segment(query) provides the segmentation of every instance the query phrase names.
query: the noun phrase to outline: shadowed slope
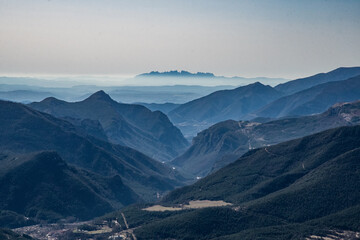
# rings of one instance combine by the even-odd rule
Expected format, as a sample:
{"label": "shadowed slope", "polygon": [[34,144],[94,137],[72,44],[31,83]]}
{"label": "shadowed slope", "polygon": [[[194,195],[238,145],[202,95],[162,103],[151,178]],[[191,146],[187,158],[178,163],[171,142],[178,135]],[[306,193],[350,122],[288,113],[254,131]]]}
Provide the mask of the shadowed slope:
{"label": "shadowed slope", "polygon": [[131,204],[140,200],[138,196],[130,189],[124,185],[121,179],[118,175],[111,177],[104,177],[87,171],[74,168],[65,163],[56,152],[40,152],[40,153],[21,155],[8,155],[0,160],[2,169],[0,175],[0,209],[10,210],[34,219],[41,220],[55,220],[72,216],[83,220],[99,216],[115,209]]}
{"label": "shadowed slope", "polygon": [[188,144],[182,135],[179,129],[173,126],[165,114],[159,111],[153,112],[143,106],[132,104],[122,104],[112,100],[103,90],[95,93],[88,98],[80,102],[70,103],[53,98],[49,98],[37,103],[29,104],[34,109],[48,113],[57,117],[65,118],[68,120],[89,119],[100,123],[107,137],[111,142],[134,148],[156,159],[163,161],[168,161],[175,157],[185,149]]}
{"label": "shadowed slope", "polygon": [[26,153],[45,150],[55,150],[67,162],[82,168],[87,169],[105,176],[120,175],[125,184],[129,186],[138,194],[143,198],[147,200],[156,198],[156,193],[168,191],[181,184],[182,179],[176,172],[165,165],[152,159],[141,153],[131,148],[111,144],[98,139],[85,136],[78,129],[68,122],[37,111],[21,104],[0,101],[0,150],[21,153]]}

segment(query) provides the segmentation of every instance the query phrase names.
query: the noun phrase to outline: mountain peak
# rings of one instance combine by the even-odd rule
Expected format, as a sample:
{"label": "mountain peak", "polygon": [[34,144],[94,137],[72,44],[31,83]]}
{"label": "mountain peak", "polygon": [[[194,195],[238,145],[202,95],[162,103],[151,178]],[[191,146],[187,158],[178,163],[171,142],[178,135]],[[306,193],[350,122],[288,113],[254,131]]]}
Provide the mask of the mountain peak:
{"label": "mountain peak", "polygon": [[107,94],[102,90],[101,90],[99,91],[98,91],[89,96],[86,100],[105,101],[108,102],[113,102],[114,100]]}
{"label": "mountain peak", "polygon": [[264,89],[266,89],[270,87],[271,88],[270,86],[262,84],[261,82],[256,82],[243,86],[241,86],[235,89],[242,90],[251,90],[260,91]]}
{"label": "mountain peak", "polygon": [[63,102],[65,102],[54,97],[48,97],[44,99],[40,102],[43,103],[54,105],[57,105]]}
{"label": "mountain peak", "polygon": [[258,82],[255,82],[251,84],[247,85],[253,87],[265,86],[267,85],[261,84],[263,83],[256,81]]}

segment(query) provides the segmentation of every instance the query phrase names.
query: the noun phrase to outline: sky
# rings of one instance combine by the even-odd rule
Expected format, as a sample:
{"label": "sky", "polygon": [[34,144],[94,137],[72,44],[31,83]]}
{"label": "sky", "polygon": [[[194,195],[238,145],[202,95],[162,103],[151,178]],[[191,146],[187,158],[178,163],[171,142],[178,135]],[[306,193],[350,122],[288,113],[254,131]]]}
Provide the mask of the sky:
{"label": "sky", "polygon": [[217,75],[251,77],[263,76],[293,79],[331,70],[341,66],[360,66],[360,1],[356,0],[337,1],[329,0],[265,0],[261,1],[253,0],[246,1],[238,0],[142,0],[0,0],[0,75],[114,75],[129,76],[152,71],[185,70],[192,72],[211,72]]}

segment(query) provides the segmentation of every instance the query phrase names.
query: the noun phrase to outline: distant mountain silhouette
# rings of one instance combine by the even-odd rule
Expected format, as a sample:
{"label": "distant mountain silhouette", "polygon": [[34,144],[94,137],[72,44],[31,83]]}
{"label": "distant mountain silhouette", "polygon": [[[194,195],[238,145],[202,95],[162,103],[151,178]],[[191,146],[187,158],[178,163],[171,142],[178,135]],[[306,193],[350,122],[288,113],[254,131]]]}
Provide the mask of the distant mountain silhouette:
{"label": "distant mountain silhouette", "polygon": [[213,73],[202,73],[204,72],[191,73],[187,71],[180,71],[175,70],[171,71],[163,72],[153,71],[149,73],[145,73],[137,75],[136,77],[202,77],[211,78],[215,77]]}
{"label": "distant mountain silhouette", "polygon": [[360,166],[359,162],[360,146],[360,126],[333,129],[302,138],[286,142],[273,146],[251,151],[233,163],[211,175],[191,185],[173,191],[163,200],[163,204],[182,204],[194,199],[221,200],[232,203],[231,207],[201,209],[190,211],[180,211],[174,215],[157,214],[161,218],[153,221],[142,222],[134,232],[138,239],[287,239],[304,239],[313,235],[324,236],[328,234],[337,235],[337,231],[349,230],[358,232],[360,216],[360,191],[358,187],[360,182]]}
{"label": "distant mountain silhouette", "polygon": [[248,118],[261,117],[279,118],[288,116],[307,115],[321,113],[334,104],[338,102],[351,102],[360,99],[360,75],[346,80],[326,83],[315,86],[310,88],[279,99],[248,115]]}
{"label": "distant mountain silhouette", "polygon": [[[159,111],[153,112],[143,106],[132,104],[125,104],[119,103],[113,100],[103,91],[98,91],[83,101],[79,102],[70,103],[52,98],[48,98],[40,102],[28,105],[35,109],[67,120],[79,125],[78,121],[88,119],[99,122],[108,140],[114,143],[134,148],[158,160],[164,161],[168,161],[182,153],[188,145],[188,143],[180,131],[171,123],[166,115]],[[98,137],[102,130],[97,129],[96,134],[88,133]]]}
{"label": "distant mountain silhouette", "polygon": [[123,184],[120,176],[105,177],[83,170],[77,169],[69,165],[55,152],[39,152],[39,153],[23,155],[2,155],[0,163],[1,164],[0,177],[0,209],[10,210],[38,220],[48,220],[52,221],[68,217],[74,217],[81,220],[85,220],[99,216],[111,211],[138,201],[140,199],[133,191]]}
{"label": "distant mountain silhouette", "polygon": [[[277,84],[288,80],[283,78],[279,78],[257,77],[249,78],[238,76],[227,77],[225,76],[218,76],[208,72],[201,72],[193,73],[182,70],[180,71],[174,70],[170,71],[161,72],[157,71],[152,71],[148,73],[143,73],[136,76],[135,79],[149,79],[154,78],[152,79],[169,78],[178,78],[181,82],[180,78],[186,78],[193,79],[199,81],[206,79],[211,80],[217,81],[215,80],[221,80],[225,85],[229,85],[236,86],[249,84],[257,81],[261,82],[265,84],[272,84],[270,85]],[[204,84],[208,85],[205,80],[200,85]],[[195,83],[199,85],[199,82]]]}
{"label": "distant mountain silhouette", "polygon": [[[217,91],[204,97],[197,99],[181,105],[169,113],[169,118],[181,129],[195,135],[198,131],[206,128],[217,122],[230,119],[239,120],[251,112],[257,110],[276,99],[280,98],[282,94],[276,90],[269,86],[266,86],[258,82],[231,90],[225,90]],[[202,125],[201,128],[192,129],[189,131],[185,128],[189,125]]]}
{"label": "distant mountain silhouette", "polygon": [[320,84],[330,82],[344,80],[360,75],[360,67],[341,67],[327,73],[320,73],[309,77],[303,78],[298,79],[281,84],[278,85],[274,88],[277,90],[283,92],[287,94],[292,94]]}
{"label": "distant mountain silhouette", "polygon": [[252,149],[275,144],[308,135],[328,129],[343,126],[348,126],[360,124],[360,101],[350,103],[337,104],[332,107],[322,114],[293,118],[288,118],[262,123],[229,120],[218,123],[199,133],[193,140],[192,146],[183,154],[172,161],[171,163],[178,167],[182,168],[184,172],[191,173],[197,176],[205,176],[210,172],[221,168],[234,161],[250,149]]}
{"label": "distant mountain silhouette", "polygon": [[[112,144],[90,136],[83,134],[83,130],[79,129],[67,121],[56,118],[48,114],[42,113],[22,104],[0,101],[0,152],[8,151],[20,154],[25,154],[37,151],[51,150],[57,152],[67,163],[72,164],[78,167],[92,171],[104,176],[109,176],[120,175],[124,184],[132,189],[142,198],[146,200],[152,200],[156,199],[156,192],[163,193],[181,185],[182,177],[176,172],[166,165],[154,160],[143,154],[131,148]],[[56,100],[56,104],[60,103]]]}

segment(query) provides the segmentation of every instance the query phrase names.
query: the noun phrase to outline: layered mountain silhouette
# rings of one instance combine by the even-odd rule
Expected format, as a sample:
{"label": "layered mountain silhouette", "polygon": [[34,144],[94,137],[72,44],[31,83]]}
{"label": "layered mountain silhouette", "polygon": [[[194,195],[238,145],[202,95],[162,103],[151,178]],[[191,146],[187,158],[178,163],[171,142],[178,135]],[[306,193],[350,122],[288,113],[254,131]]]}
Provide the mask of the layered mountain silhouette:
{"label": "layered mountain silhouette", "polygon": [[169,167],[131,148],[112,144],[84,134],[82,130],[80,130],[69,122],[35,110],[22,104],[0,101],[0,152],[8,151],[20,154],[25,154],[33,152],[47,150],[56,151],[60,156],[64,160],[68,163],[104,176],[112,176],[119,175],[126,186],[128,186],[143,199],[148,200],[155,200],[157,192],[162,193],[173,189],[174,187],[182,185],[182,177]]}
{"label": "layered mountain silhouette", "polygon": [[[195,135],[197,131],[202,130],[217,122],[230,119],[239,120],[251,112],[252,112],[281,97],[283,95],[273,88],[262,84],[258,82],[231,90],[224,90],[218,91],[206,96],[181,105],[169,113],[169,118],[183,131],[189,134]],[[186,129],[190,125],[195,125],[195,129]],[[196,126],[200,124],[200,128],[196,128]]]}
{"label": "layered mountain silhouette", "polygon": [[356,76],[360,75],[360,67],[342,67],[326,73],[320,73],[309,77],[303,78],[298,79],[281,84],[278,85],[274,88],[279,91],[287,94],[287,95],[295,93],[320,84],[329,82],[345,80]]}
{"label": "layered mountain silhouette", "polygon": [[[119,103],[111,99],[109,95],[102,91],[98,91],[83,101],[70,103],[53,98],[47,98],[40,102],[30,104],[31,107],[37,110],[48,113],[57,117],[63,118],[76,124],[79,120],[90,120],[99,122],[107,138],[110,142],[134,148],[146,154],[155,159],[163,161],[168,161],[182,153],[188,145],[188,143],[178,128],[171,123],[166,115],[159,111],[151,111],[143,106],[132,104],[125,104]],[[101,130],[97,130],[96,138],[101,132]],[[90,130],[90,134],[95,135]]]}
{"label": "layered mountain silhouette", "polygon": [[332,105],[339,102],[348,102],[360,99],[360,75],[346,80],[332,82],[321,84],[279,99],[267,105],[261,109],[248,116],[252,118],[257,117],[263,117],[278,118],[287,116],[306,115],[319,113],[324,111]]}
{"label": "layered mountain silhouette", "polygon": [[325,112],[321,114],[294,118],[288,118],[262,123],[230,120],[218,123],[199,133],[193,140],[192,146],[183,154],[172,161],[171,163],[178,167],[182,168],[184,172],[191,173],[197,176],[204,176],[213,171],[225,166],[235,160],[250,149],[271,145],[312,134],[320,131],[341,126],[348,126],[360,124],[360,101],[356,102],[337,104],[330,108]]}
{"label": "layered mountain silhouette", "polygon": [[[260,117],[272,119],[292,115],[305,115],[323,112],[329,107],[337,102],[346,101],[353,101],[359,99],[351,96],[353,93],[346,94],[351,88],[358,89],[356,82],[341,83],[342,86],[331,85],[330,82],[342,81],[360,75],[360,67],[342,67],[326,73],[321,73],[305,78],[298,79],[281,84],[273,88],[264,85],[258,82],[230,90],[220,90],[205,96],[186,103],[182,104],[168,113],[169,117],[181,130],[189,140],[199,132],[218,122],[228,120],[247,120]],[[333,93],[334,88],[338,88],[339,92]],[[336,96],[331,99],[326,99],[330,95]],[[355,86],[344,87],[346,84]],[[267,109],[268,105],[270,109]]]}
{"label": "layered mountain silhouette", "polygon": [[360,126],[352,126],[333,129],[302,138],[286,142],[273,146],[251,151],[228,166],[190,186],[173,191],[164,200],[164,205],[173,203],[182,204],[194,199],[223,200],[232,203],[231,207],[201,209],[190,211],[184,211],[171,216],[161,215],[160,219],[145,224],[134,231],[138,239],[274,239],[303,238],[318,234],[322,236],[344,230],[359,231],[360,193],[358,186],[360,182],[360,166],[359,162],[360,150]]}
{"label": "layered mountain silhouette", "polygon": [[0,175],[0,209],[12,211],[37,220],[50,220],[52,221],[68,217],[73,217],[76,219],[84,220],[93,218],[127,205],[141,200],[130,188],[124,185],[119,175],[106,177],[70,166],[55,152],[39,152],[33,154],[17,155],[2,154],[0,162],[1,166]]}

